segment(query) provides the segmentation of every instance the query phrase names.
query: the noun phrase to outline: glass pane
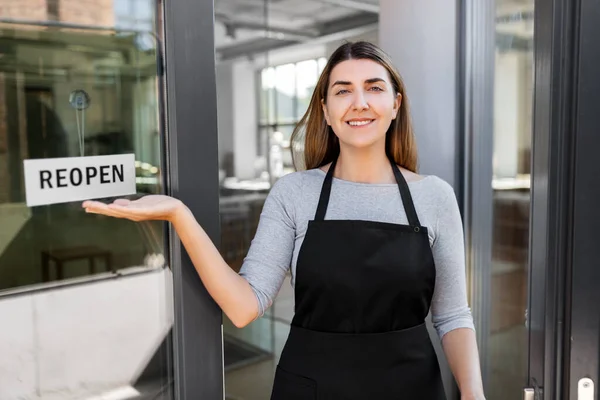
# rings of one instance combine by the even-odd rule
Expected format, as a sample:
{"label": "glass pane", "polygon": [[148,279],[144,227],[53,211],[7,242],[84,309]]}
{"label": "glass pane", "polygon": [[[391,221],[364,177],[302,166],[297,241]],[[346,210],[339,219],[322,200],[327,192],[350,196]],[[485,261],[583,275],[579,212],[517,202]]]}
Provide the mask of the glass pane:
{"label": "glass pane", "polygon": [[275,78],[275,68],[266,68],[261,73],[261,82],[262,86],[261,95],[261,103],[260,107],[261,123],[266,124],[271,124],[276,122]]}
{"label": "glass pane", "polygon": [[528,285],[528,254],[530,187],[530,161],[532,141],[533,71],[533,0],[518,3],[500,1],[497,8],[495,80],[494,141],[493,168],[493,196],[494,202],[491,289],[490,333],[487,352],[490,371],[487,399],[494,400],[522,397],[522,391],[527,379],[527,366],[528,358],[526,316]]}
{"label": "glass pane", "polygon": [[[234,271],[239,271],[254,235],[263,205],[270,188],[280,176],[293,171],[289,140],[295,124],[305,113],[316,82],[329,54],[317,54],[324,57],[304,58],[305,49],[331,51],[338,46],[340,40],[353,40],[353,37],[317,38],[314,43],[290,34],[291,28],[318,32],[322,26],[339,18],[330,6],[332,13],[313,18],[322,11],[319,5],[282,3],[265,0],[244,2],[244,7],[221,1],[215,2],[215,30],[219,135],[221,234],[221,254]],[[288,274],[271,306],[262,317],[242,329],[236,328],[224,314],[225,397],[233,399],[269,399],[276,366],[288,334],[294,307],[294,292]],[[253,21],[253,31],[247,31],[236,25],[234,21]],[[262,24],[270,29],[261,29]],[[298,7],[307,9],[301,12]],[[284,32],[278,31],[285,26]]]}
{"label": "glass pane", "polygon": [[[139,223],[84,213],[80,201],[27,207],[24,180],[24,160],[77,159],[103,155],[135,154],[136,195],[119,197],[133,198],[148,193],[163,193],[160,134],[156,39],[142,49],[137,44],[138,33],[112,30],[118,18],[115,11],[129,5],[129,0],[95,2],[60,1],[47,8],[59,15],[51,29],[44,26],[47,9],[16,1],[7,7],[10,18],[39,22],[27,24],[4,22],[0,25],[0,259],[0,318],[3,327],[0,333],[0,370],[11,372],[0,374],[0,398],[8,400],[27,398],[50,399],[125,398],[154,396],[158,399],[173,399],[172,389],[170,331],[173,319],[171,273],[165,262],[165,232],[163,223]],[[71,97],[76,93],[87,95],[87,108],[75,108]],[[60,27],[63,22],[80,25],[78,29]],[[93,24],[107,29],[88,29]]]}
{"label": "glass pane", "polygon": [[296,67],[296,80],[297,102],[297,107],[296,114],[299,120],[304,115],[308,108],[310,100],[318,79],[318,66],[316,60],[309,60],[298,63]]}
{"label": "glass pane", "polygon": [[273,157],[271,155],[271,172],[274,176],[274,180],[288,173],[294,172],[294,169],[290,144],[290,140],[294,129],[294,125],[286,125],[284,126],[279,126],[272,136],[271,144],[278,147],[272,148]]}
{"label": "glass pane", "polygon": [[[232,60],[217,58],[216,71],[218,77],[217,86],[220,178],[220,213],[221,233],[219,250],[223,258],[234,271],[239,271],[255,233],[264,202],[272,183],[269,171],[269,145],[272,127],[277,117],[277,100],[283,100],[276,95],[278,73],[269,64],[267,54],[258,52],[250,54],[243,50],[243,57]],[[241,329],[237,328],[223,313],[225,384],[225,399],[269,399],[275,366],[273,319],[268,314]],[[220,51],[251,48],[262,40],[269,41],[267,33],[256,29],[251,31],[226,25],[226,18],[253,21],[254,25],[268,24],[265,18],[266,2],[257,1],[240,7],[224,2],[216,2],[215,41],[217,55]],[[291,107],[288,114],[294,113]]]}
{"label": "glass pane", "polygon": [[295,98],[296,93],[295,89],[296,85],[295,76],[295,64],[286,64],[288,65],[277,66],[275,72],[276,104],[276,109],[277,123],[287,123],[296,121]]}
{"label": "glass pane", "polygon": [[[318,73],[319,77],[320,75],[323,71],[325,68],[327,61],[327,59],[325,58],[319,58],[318,61]],[[318,80],[318,77],[317,78]]]}

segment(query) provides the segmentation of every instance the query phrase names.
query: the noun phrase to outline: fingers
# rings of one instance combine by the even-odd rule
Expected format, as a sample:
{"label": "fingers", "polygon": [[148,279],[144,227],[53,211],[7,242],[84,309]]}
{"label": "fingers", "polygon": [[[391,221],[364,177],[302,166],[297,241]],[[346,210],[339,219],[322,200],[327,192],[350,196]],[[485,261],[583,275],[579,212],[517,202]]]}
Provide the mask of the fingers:
{"label": "fingers", "polygon": [[116,211],[108,209],[86,208],[86,213],[94,214],[98,214],[112,217],[121,218],[127,218],[127,216],[123,215],[120,213]]}
{"label": "fingers", "polygon": [[85,208],[96,207],[100,207],[106,204],[96,201],[87,200],[82,203],[82,207]]}
{"label": "fingers", "polygon": [[[111,204],[107,204],[102,202],[96,201],[92,201],[88,200],[83,202],[82,205],[83,208],[96,211],[101,210],[105,210],[108,208],[110,208]],[[130,200],[124,199],[116,199],[113,204],[117,205],[118,206],[127,206],[131,203]]]}
{"label": "fingers", "polygon": [[130,200],[126,199],[116,199],[113,204],[115,204],[125,206],[129,205],[131,202]]}
{"label": "fingers", "polygon": [[[136,218],[130,210],[125,205],[115,204],[106,204],[101,202],[95,201],[85,201],[82,205],[85,209],[85,213],[98,214],[119,218],[125,218],[135,220]],[[118,202],[123,204],[128,202]]]}

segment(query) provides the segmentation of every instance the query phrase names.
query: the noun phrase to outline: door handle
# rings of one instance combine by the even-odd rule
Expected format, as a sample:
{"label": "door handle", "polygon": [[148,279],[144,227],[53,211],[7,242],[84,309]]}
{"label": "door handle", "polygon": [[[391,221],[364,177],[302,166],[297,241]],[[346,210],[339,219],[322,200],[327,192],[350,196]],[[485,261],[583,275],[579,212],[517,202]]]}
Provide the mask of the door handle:
{"label": "door handle", "polygon": [[577,400],[595,400],[595,395],[594,382],[589,378],[583,378],[579,380],[578,385],[577,396]]}

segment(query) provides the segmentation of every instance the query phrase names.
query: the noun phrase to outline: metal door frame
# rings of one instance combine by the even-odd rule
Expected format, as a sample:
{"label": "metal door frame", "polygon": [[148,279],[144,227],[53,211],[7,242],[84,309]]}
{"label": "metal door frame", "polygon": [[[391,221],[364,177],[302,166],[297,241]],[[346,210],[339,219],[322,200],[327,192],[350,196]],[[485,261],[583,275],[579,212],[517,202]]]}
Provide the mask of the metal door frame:
{"label": "metal door frame", "polygon": [[590,377],[598,386],[598,370],[600,323],[598,319],[600,271],[593,263],[600,257],[600,248],[595,240],[600,214],[597,206],[600,193],[597,177],[600,172],[597,151],[600,146],[600,137],[597,133],[600,117],[596,104],[600,81],[595,67],[600,59],[600,50],[595,43],[600,32],[600,4],[590,0],[535,0],[535,92],[531,236],[530,320],[530,368],[529,385],[537,390],[539,397],[547,400],[576,399],[579,378]]}
{"label": "metal door frame", "polygon": [[493,174],[491,161],[493,153],[493,139],[495,51],[495,0],[458,0],[462,2],[462,53],[464,60],[461,67],[463,88],[461,118],[464,134],[461,156],[463,177],[462,194],[463,221],[465,232],[466,263],[468,267],[468,285],[478,345],[481,355],[482,378],[486,387],[489,368],[486,355],[489,332],[491,303],[489,298],[491,273],[490,268],[492,258],[493,200],[491,185]]}
{"label": "metal door frame", "polygon": [[[166,106],[165,110],[167,135],[165,146],[168,169],[167,181],[170,194],[182,200],[189,208],[214,243],[218,246],[220,231],[219,205],[217,107],[214,38],[214,9],[212,0],[162,0],[162,14],[164,18],[164,37]],[[176,399],[222,399],[224,395],[222,313],[203,285],[190,259],[176,235],[171,230],[170,241],[170,260],[173,271],[175,319],[173,331],[175,390]]]}
{"label": "metal door frame", "polygon": [[[598,196],[591,196],[594,173],[599,171],[598,165],[593,165],[594,149],[594,127],[600,126],[600,113],[592,109],[595,90],[582,91],[584,85],[600,89],[600,80],[594,81],[594,61],[600,58],[594,42],[600,33],[600,6],[591,0],[535,0],[534,66],[535,70],[529,264],[530,268],[527,322],[529,327],[528,378],[524,384],[536,389],[537,399],[567,399],[569,392],[573,400],[578,379],[587,375],[597,381],[599,344],[588,339],[600,337],[600,327],[590,304],[600,304],[600,295],[594,292],[595,284],[600,282],[600,273],[593,269],[589,260],[600,257],[599,246],[593,244],[593,221],[600,221],[600,214],[593,206]],[[490,161],[493,150],[493,101],[495,33],[495,0],[461,0],[464,11],[464,102],[464,181],[463,190],[467,261],[470,266],[470,293],[475,300],[473,308],[479,346],[483,349],[482,368],[485,382],[489,368],[485,355],[489,330],[489,272],[486,267],[491,262],[492,228],[492,199],[489,187],[492,176]]]}
{"label": "metal door frame", "polygon": [[[598,369],[600,326],[598,319],[600,271],[594,264],[600,255],[600,248],[596,242],[596,225],[600,220],[600,213],[597,206],[600,193],[597,178],[600,168],[596,152],[600,145],[600,138],[597,133],[600,117],[597,108],[597,91],[600,87],[600,81],[595,66],[600,59],[600,52],[595,43],[600,32],[600,4],[589,0],[555,0],[544,5],[540,2],[540,21],[549,21],[539,25],[544,34],[540,35],[536,60],[539,80],[536,86],[536,93],[540,92],[540,108],[540,127],[536,129],[534,138],[540,139],[540,162],[536,162],[538,187],[547,187],[547,238],[545,250],[547,268],[546,321],[544,379],[548,384],[544,388],[544,399],[576,399],[579,378],[590,377],[598,386]],[[535,268],[542,265],[531,264]]]}
{"label": "metal door frame", "polygon": [[[600,5],[591,0],[535,0],[535,69],[531,222],[530,226],[529,385],[540,388],[539,393],[545,400],[565,398],[568,392],[573,400],[578,379],[588,375],[597,381],[599,345],[600,328],[596,310],[590,304],[600,304],[600,296],[594,285],[600,281],[600,272],[590,260],[600,259],[600,247],[594,241],[594,222],[600,221],[600,212],[597,207],[600,190],[592,184],[600,169],[593,144],[600,144],[594,128],[600,125],[600,113],[593,108],[595,93],[600,92],[600,82],[594,70],[600,52],[594,42],[600,35]],[[168,139],[166,144],[170,192],[188,205],[210,237],[217,243],[219,235],[217,120],[214,40],[214,10],[212,0],[177,0],[164,4],[166,86]],[[482,193],[491,180],[491,167],[484,162],[491,153],[493,129],[492,120],[494,57],[494,0],[464,0],[465,24],[464,118],[466,135],[464,169],[470,173],[465,182],[464,199],[471,198],[474,190],[486,196],[485,201],[465,205],[470,265],[484,265],[491,256],[491,193]],[[175,313],[174,342],[176,393],[178,399],[223,398],[222,314],[201,283],[193,266],[178,240],[172,234],[171,257],[174,274]],[[470,291],[478,298],[485,298],[487,277],[482,269],[473,271]],[[489,303],[474,308],[481,346],[487,331]]]}

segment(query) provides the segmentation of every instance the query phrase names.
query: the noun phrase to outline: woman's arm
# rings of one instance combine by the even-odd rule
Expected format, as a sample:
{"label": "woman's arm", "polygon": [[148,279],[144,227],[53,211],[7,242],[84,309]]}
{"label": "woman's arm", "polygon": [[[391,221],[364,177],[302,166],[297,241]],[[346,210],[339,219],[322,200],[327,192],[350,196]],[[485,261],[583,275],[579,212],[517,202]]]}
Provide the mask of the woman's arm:
{"label": "woman's arm", "polygon": [[290,174],[281,178],[273,185],[264,203],[256,232],[252,240],[250,247],[238,274],[227,265],[214,245],[186,207],[180,207],[172,222],[192,260],[199,275],[208,291],[234,324],[239,327],[243,327],[262,315],[268,309],[279,292],[291,263],[296,234],[295,213],[295,204],[300,198],[300,175]]}
{"label": "woman's arm", "polygon": [[479,361],[479,355],[474,330],[467,328],[458,328],[447,333],[442,340],[442,344],[447,360],[459,387],[462,400],[481,400],[485,399],[482,383]]}
{"label": "woman's arm", "polygon": [[208,292],[236,327],[244,327],[257,317],[259,310],[257,299],[249,283],[232,269],[228,265],[222,257],[220,253],[206,233],[198,223],[192,213],[185,205],[181,204],[177,209],[172,219],[172,224],[191,259],[197,272]]}
{"label": "woman's arm", "polygon": [[294,247],[295,229],[293,205],[297,198],[295,180],[284,177],[275,184],[266,199],[257,230],[244,263],[239,274],[230,268],[206,233],[198,223],[190,210],[180,201],[171,197],[162,195],[150,195],[134,201],[120,199],[109,205],[96,201],[84,201],[83,206],[87,212],[128,219],[135,221],[160,220],[171,222],[194,265],[205,287],[230,320],[238,327],[243,327],[262,315],[271,304],[282,284],[290,264]]}
{"label": "woman's arm", "polygon": [[461,391],[462,399],[467,400],[480,400],[484,399],[478,351],[472,317],[467,301],[466,279],[464,245],[462,222],[455,195],[451,186],[440,180],[436,201],[438,210],[434,230],[434,239],[432,250],[436,266],[436,282],[432,305],[432,317],[433,323],[442,341],[443,349],[452,372]]}

